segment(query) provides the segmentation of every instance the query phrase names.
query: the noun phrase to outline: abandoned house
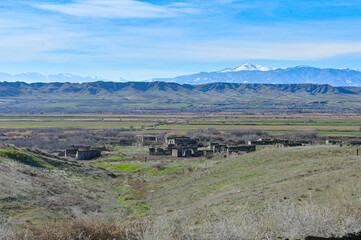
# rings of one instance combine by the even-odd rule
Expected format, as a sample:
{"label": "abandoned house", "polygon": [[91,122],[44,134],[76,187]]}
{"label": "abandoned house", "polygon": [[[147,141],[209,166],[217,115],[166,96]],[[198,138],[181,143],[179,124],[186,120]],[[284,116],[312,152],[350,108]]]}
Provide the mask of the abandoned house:
{"label": "abandoned house", "polygon": [[177,157],[200,157],[204,156],[204,151],[198,151],[196,147],[192,147],[194,148],[178,148],[172,149],[172,156]]}
{"label": "abandoned house", "polygon": [[242,152],[246,152],[247,153],[256,151],[256,146],[254,145],[248,146],[250,145],[244,145],[242,146],[227,146],[227,153],[228,155],[234,153]]}
{"label": "abandoned house", "polygon": [[210,146],[210,150],[214,153],[221,152],[225,152],[227,149],[227,145],[223,144],[215,143],[211,143]]}
{"label": "abandoned house", "polygon": [[79,149],[66,149],[65,152],[65,157],[68,158],[75,158],[76,154],[78,150]]}
{"label": "abandoned house", "polygon": [[352,141],[348,144],[350,144],[350,146],[361,146],[361,141]]}
{"label": "abandoned house", "polygon": [[252,152],[256,150],[256,146],[254,145],[245,145],[240,143],[243,143],[245,142],[239,142],[239,143],[235,142],[228,142],[227,144],[213,143],[210,144],[210,151],[212,151],[214,153],[225,153],[229,154],[241,152]]}
{"label": "abandoned house", "polygon": [[81,150],[81,149],[77,151],[75,159],[76,158],[78,160],[89,160],[94,159],[100,157],[101,153],[101,151],[97,149]]}
{"label": "abandoned house", "polygon": [[155,148],[149,148],[149,155],[156,155],[161,156],[172,155],[172,151],[171,149]]}
{"label": "abandoned house", "polygon": [[197,140],[194,140],[188,137],[182,136],[178,137],[167,137],[166,139],[166,143],[169,145],[183,146],[190,145],[196,145],[198,144]]}
{"label": "abandoned house", "polygon": [[280,142],[275,144],[275,147],[278,148],[294,147],[302,146],[304,145],[300,142],[284,141],[285,142]]}
{"label": "abandoned house", "polygon": [[123,139],[125,140],[120,140],[118,143],[119,146],[133,146],[134,142],[133,140],[129,140]]}
{"label": "abandoned house", "polygon": [[101,149],[92,149],[89,147],[85,147],[87,148],[78,148],[66,149],[64,154],[66,158],[74,158],[78,160],[91,160],[97,158],[101,156]]}
{"label": "abandoned house", "polygon": [[153,143],[160,143],[164,142],[164,138],[163,136],[155,135],[140,135],[142,136],[138,136],[138,140],[146,146],[147,145],[149,145]]}
{"label": "abandoned house", "polygon": [[218,143],[214,142],[210,143],[210,150],[198,150],[198,148],[204,146],[203,144],[199,143],[196,139],[192,139],[188,137],[182,136],[178,136],[176,137],[169,137],[165,139],[167,146],[165,149],[159,147],[157,148],[149,148],[149,155],[171,155],[175,157],[199,157],[212,155],[215,153],[225,153],[229,154],[241,152],[251,152],[256,150],[256,146],[252,145],[245,145],[245,141],[230,141],[223,143]]}

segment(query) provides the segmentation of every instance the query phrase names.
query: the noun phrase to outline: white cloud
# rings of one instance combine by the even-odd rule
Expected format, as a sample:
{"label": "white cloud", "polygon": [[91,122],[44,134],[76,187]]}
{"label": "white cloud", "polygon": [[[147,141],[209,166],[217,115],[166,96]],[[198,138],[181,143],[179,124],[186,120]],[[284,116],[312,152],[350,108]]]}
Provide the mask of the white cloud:
{"label": "white cloud", "polygon": [[110,18],[148,18],[171,17],[175,15],[180,12],[192,12],[192,9],[187,7],[188,6],[174,4],[165,6],[157,5],[135,0],[78,0],[72,3],[62,4],[40,4],[34,5],[38,8],[70,15],[85,17]]}
{"label": "white cloud", "polygon": [[179,59],[195,59],[203,61],[230,61],[246,59],[257,59],[280,60],[307,60],[327,58],[361,52],[361,42],[329,43],[286,43],[238,42],[230,42],[224,41],[221,45],[214,43],[195,44],[191,46],[174,46],[170,48],[161,50],[158,53],[158,57],[175,57]]}

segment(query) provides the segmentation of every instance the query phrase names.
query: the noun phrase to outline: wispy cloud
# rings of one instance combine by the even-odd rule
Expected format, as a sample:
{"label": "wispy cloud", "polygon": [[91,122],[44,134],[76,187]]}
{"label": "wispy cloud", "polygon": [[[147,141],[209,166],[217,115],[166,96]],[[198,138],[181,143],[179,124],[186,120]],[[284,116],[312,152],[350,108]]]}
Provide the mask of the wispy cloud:
{"label": "wispy cloud", "polygon": [[[295,0],[290,2],[285,0],[128,0],[11,0],[0,4],[0,71],[7,72],[37,71],[46,73],[55,72],[70,72],[81,75],[102,75],[106,72],[108,78],[122,74],[128,79],[144,79],[156,77],[206,69],[211,70],[223,68],[244,62],[248,59],[264,61],[290,62],[297,61],[302,65],[322,59],[331,59],[335,65],[359,68],[361,48],[361,33],[358,29],[361,22],[361,3],[343,0],[328,1],[324,0],[314,1]],[[336,60],[342,55],[344,62]],[[353,64],[343,64],[347,59]]]}
{"label": "wispy cloud", "polygon": [[84,17],[111,18],[150,18],[171,17],[180,12],[186,12],[188,13],[194,11],[185,4],[181,4],[173,3],[169,5],[157,5],[145,2],[134,0],[78,0],[72,3],[56,4],[36,4],[35,6],[43,10],[58,12],[65,14]]}

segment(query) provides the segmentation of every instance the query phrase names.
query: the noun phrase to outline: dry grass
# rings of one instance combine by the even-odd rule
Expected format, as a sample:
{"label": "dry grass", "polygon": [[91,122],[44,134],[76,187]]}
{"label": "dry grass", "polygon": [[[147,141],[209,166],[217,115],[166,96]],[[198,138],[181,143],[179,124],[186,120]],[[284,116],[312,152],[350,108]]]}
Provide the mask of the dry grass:
{"label": "dry grass", "polygon": [[303,239],[308,236],[331,237],[341,237],[351,233],[361,233],[361,213],[355,210],[343,211],[317,207],[309,203],[304,203],[296,205],[292,203],[283,203],[285,204],[268,205],[262,208],[249,207],[247,206],[231,215],[225,215],[221,212],[211,213],[201,222],[194,222],[190,219],[182,218],[182,212],[176,212],[172,215],[164,215],[154,219],[146,218],[130,224],[118,223],[112,220],[107,219],[85,218],[66,219],[59,222],[51,222],[38,227],[29,227],[24,231],[16,235],[7,230],[7,225],[0,226],[0,239],[9,240],[61,240],[65,239],[88,240],[155,240],[225,240],[258,239]]}
{"label": "dry grass", "polygon": [[[5,223],[0,226],[0,239],[13,240],[17,239],[54,240],[67,239],[90,240],[94,239],[159,240],[198,240],[274,239],[278,238],[301,239],[309,236],[331,237],[344,236],[350,233],[361,232],[360,182],[358,178],[360,170],[360,158],[355,156],[354,148],[344,148],[329,146],[316,146],[284,149],[265,148],[253,153],[234,158],[218,159],[214,166],[205,170],[196,169],[188,174],[180,175],[175,178],[170,178],[159,186],[151,185],[153,192],[146,197],[142,195],[150,206],[149,217],[132,223],[120,223],[107,219],[84,218],[68,219],[58,222],[53,222],[37,227],[31,226],[25,231],[14,236]],[[146,178],[148,186],[156,181],[151,178]]]}
{"label": "dry grass", "polygon": [[4,133],[5,136],[11,136],[26,137],[31,136],[33,132],[29,130],[28,131],[24,131],[22,132],[17,130],[15,131],[9,131]]}
{"label": "dry grass", "polygon": [[[305,203],[300,205],[296,205],[291,203],[284,204],[270,205],[260,209],[244,208],[243,211],[227,218],[221,214],[210,216],[205,220],[201,227],[201,232],[208,232],[204,238],[205,239],[275,239],[279,238],[284,239],[303,239],[308,236],[331,237],[341,237],[351,233],[357,233],[361,231],[361,219],[360,212],[350,211],[339,211],[335,209],[320,208],[313,205]],[[214,221],[215,218],[219,220]]]}
{"label": "dry grass", "polygon": [[8,221],[5,219],[1,219],[0,217],[0,240],[14,239],[15,237],[15,235],[13,231],[9,228]]}
{"label": "dry grass", "polygon": [[119,224],[114,221],[110,219],[88,218],[75,218],[73,219],[65,219],[59,222],[50,222],[43,225],[39,227],[30,226],[24,231],[18,233],[15,239],[24,240],[62,240],[66,239],[87,240],[111,240],[115,239],[119,240],[132,239],[136,239],[130,235],[133,235],[127,232],[127,226]]}

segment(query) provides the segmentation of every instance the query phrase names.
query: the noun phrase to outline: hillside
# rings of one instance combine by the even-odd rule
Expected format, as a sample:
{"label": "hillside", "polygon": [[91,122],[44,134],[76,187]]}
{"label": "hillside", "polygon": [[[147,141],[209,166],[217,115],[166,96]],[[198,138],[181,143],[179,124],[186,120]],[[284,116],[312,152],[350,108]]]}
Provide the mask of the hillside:
{"label": "hillside", "polygon": [[337,111],[346,112],[356,112],[360,110],[361,88],[355,87],[336,87],[329,85],[303,84],[250,84],[228,83],[213,83],[198,85],[181,84],[165,82],[131,82],[123,83],[102,81],[86,83],[35,83],[29,84],[22,82],[0,82],[0,111],[5,114],[48,113],[126,113],[149,112],[209,112],[226,111],[247,112],[251,113],[288,111],[295,112],[333,112]]}
{"label": "hillside", "polygon": [[329,84],[335,86],[361,86],[361,72],[357,70],[347,69],[318,68],[306,66],[298,66],[294,67],[270,69],[259,65],[251,64],[247,64],[236,67],[224,69],[224,70],[212,72],[203,72],[170,78],[161,78],[153,79],[153,81],[160,81],[175,82],[181,84],[201,84],[218,82],[241,83],[277,84],[305,84],[309,83],[314,84]]}
{"label": "hillside", "polygon": [[92,215],[112,215],[121,213],[122,209],[120,204],[117,200],[118,193],[112,184],[116,180],[114,175],[103,169],[93,167],[76,162],[60,159],[43,151],[35,149],[18,149],[14,147],[1,146],[0,155],[0,217],[4,216],[10,216],[18,220],[20,225],[32,222],[37,222],[58,217],[70,216],[75,215],[79,216]]}
{"label": "hillside", "polygon": [[[360,169],[359,159],[355,153],[355,148],[334,146],[309,146],[279,149],[272,147],[261,147],[255,152],[232,157],[198,158],[177,160],[168,156],[149,156],[148,161],[142,161],[148,148],[136,147],[119,147],[111,156],[84,164],[66,163],[71,166],[61,174],[53,167],[47,171],[20,162],[2,150],[1,164],[0,187],[2,212],[8,208],[16,218],[45,220],[38,215],[60,211],[60,216],[71,214],[83,216],[93,214],[91,208],[83,210],[87,202],[108,206],[107,211],[98,211],[96,216],[115,216],[120,220],[125,218],[140,222],[140,229],[145,233],[135,238],[118,238],[122,239],[198,239],[202,240],[219,239],[303,239],[307,236],[343,236],[360,231],[360,184],[358,180]],[[108,191],[108,177],[102,173],[106,170],[120,176],[116,182],[118,191],[116,197]],[[104,204],[116,199],[128,215],[121,215],[118,207]],[[41,155],[27,152],[32,156],[40,159]],[[14,189],[3,184],[12,182]],[[88,178],[84,178],[81,169],[85,170]],[[27,211],[34,204],[36,211]],[[73,204],[69,199],[78,200]],[[64,214],[63,208],[69,211]],[[54,227],[55,234],[59,231]],[[49,167],[54,165],[44,164]]]}
{"label": "hillside", "polygon": [[[350,220],[348,227],[352,226],[350,217],[360,213],[360,184],[357,180],[360,171],[359,160],[355,155],[355,149],[351,148],[317,146],[315,147],[303,147],[284,149],[267,148],[238,157],[203,162],[196,167],[196,171],[191,172],[154,187],[147,202],[154,210],[153,214],[163,214],[189,220],[188,224],[195,224],[199,222],[208,221],[215,236],[223,235],[223,239],[228,235],[232,235],[234,239],[275,239],[282,236],[291,239],[301,239],[309,234],[315,236],[330,236],[330,232],[334,231],[335,236],[341,236],[351,230],[342,230],[334,225],[336,221],[345,221]],[[355,217],[355,229],[359,229],[357,224],[359,217]],[[322,207],[330,210],[323,213]],[[346,231],[343,233],[335,233],[338,231]]]}
{"label": "hillside", "polygon": [[33,83],[29,84],[22,82],[0,82],[0,92],[2,97],[24,97],[39,96],[56,97],[48,94],[55,94],[58,96],[81,97],[87,96],[108,97],[129,97],[134,95],[139,98],[141,94],[145,94],[149,96],[160,94],[167,96],[167,94],[176,94],[182,97],[186,97],[191,94],[204,94],[206,95],[214,93],[241,94],[249,94],[253,93],[258,94],[266,93],[273,94],[277,93],[282,95],[293,94],[318,95],[338,95],[342,94],[347,95],[359,95],[361,92],[361,88],[353,87],[334,87],[330,85],[304,84],[256,84],[226,83],[218,82],[199,85],[180,84],[167,82],[128,82],[124,83],[112,82],[100,82],[80,83]]}

